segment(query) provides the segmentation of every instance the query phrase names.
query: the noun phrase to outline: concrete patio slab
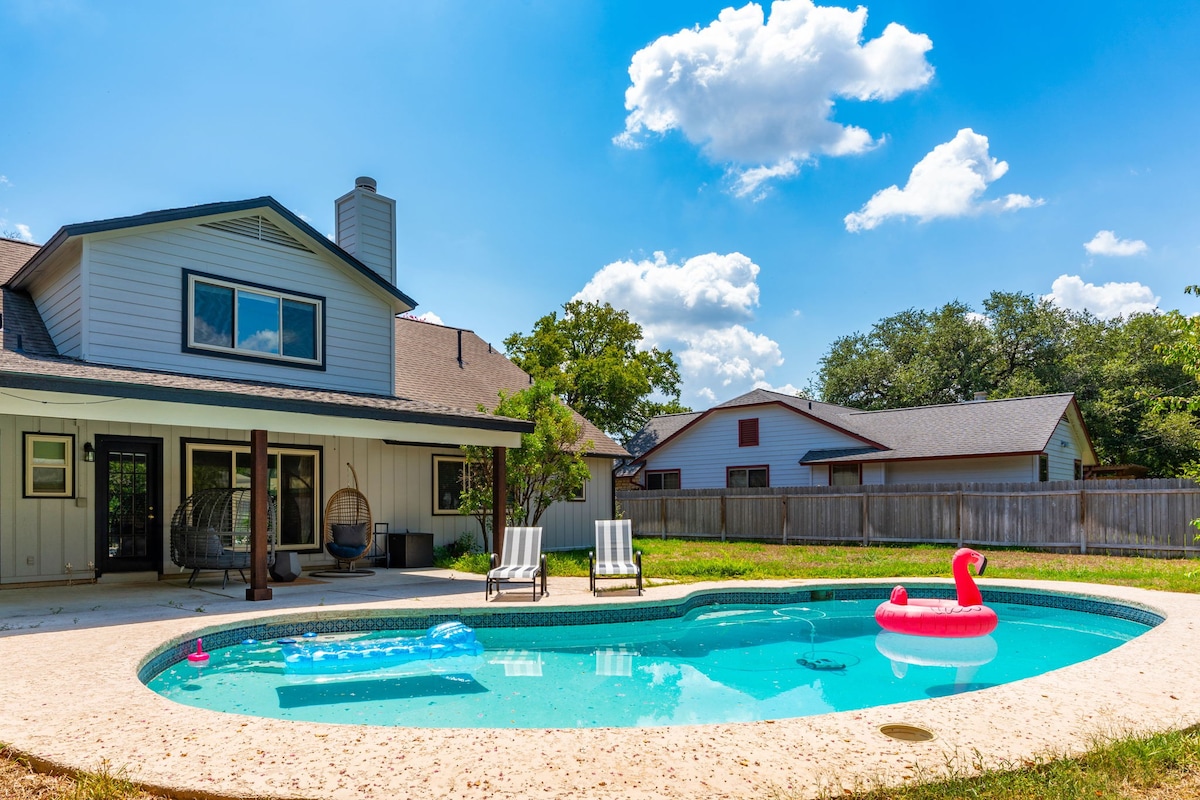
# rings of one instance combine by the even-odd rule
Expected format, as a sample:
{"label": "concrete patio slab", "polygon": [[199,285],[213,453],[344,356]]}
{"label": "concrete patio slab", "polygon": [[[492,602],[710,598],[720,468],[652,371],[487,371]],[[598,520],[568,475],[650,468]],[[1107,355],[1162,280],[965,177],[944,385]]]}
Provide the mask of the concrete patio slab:
{"label": "concrete patio slab", "polygon": [[[1200,722],[1200,653],[1196,642],[1200,597],[1116,587],[1029,581],[986,581],[986,585],[1088,594],[1153,607],[1168,619],[1159,627],[1103,656],[1031,679],[965,694],[820,716],[752,723],[624,729],[561,729],[538,731],[391,728],[291,722],[218,713],[177,705],[150,691],[136,678],[139,664],[166,641],[210,628],[288,613],[323,615],[343,610],[474,609],[485,607],[483,577],[434,569],[380,570],[370,577],[276,584],[271,602],[247,603],[244,584],[202,580],[191,590],[179,579],[0,590],[0,740],[49,768],[123,770],[130,779],[181,797],[424,798],[718,798],[811,797],[823,788],[900,782],[941,772],[950,763],[965,771],[1013,764],[1041,754],[1082,752],[1103,735],[1179,728]],[[848,584],[852,581],[737,582],[655,586],[639,599],[632,590],[591,597],[586,579],[550,578],[550,595],[535,604],[516,588],[488,607],[576,608],[585,605],[674,600],[703,589]],[[882,735],[879,727],[897,722],[922,726],[937,733],[931,742],[905,742]]]}

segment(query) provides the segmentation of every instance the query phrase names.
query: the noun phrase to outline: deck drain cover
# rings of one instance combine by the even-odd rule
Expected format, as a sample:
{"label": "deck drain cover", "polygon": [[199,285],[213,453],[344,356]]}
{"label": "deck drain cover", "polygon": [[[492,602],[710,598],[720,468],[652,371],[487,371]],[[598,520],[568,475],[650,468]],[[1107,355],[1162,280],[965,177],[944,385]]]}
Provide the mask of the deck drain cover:
{"label": "deck drain cover", "polygon": [[935,738],[935,734],[927,729],[913,725],[896,723],[883,725],[879,728],[880,732],[887,736],[901,741],[916,742],[930,741]]}

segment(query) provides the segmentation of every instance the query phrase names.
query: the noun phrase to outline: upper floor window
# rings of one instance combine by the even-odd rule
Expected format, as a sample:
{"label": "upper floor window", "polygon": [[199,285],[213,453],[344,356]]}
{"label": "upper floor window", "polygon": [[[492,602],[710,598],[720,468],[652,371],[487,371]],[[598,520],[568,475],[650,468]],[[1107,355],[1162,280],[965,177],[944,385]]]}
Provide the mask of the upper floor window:
{"label": "upper floor window", "polygon": [[738,420],[738,447],[759,446],[759,419],[756,418]]}
{"label": "upper floor window", "polygon": [[1044,482],[1049,481],[1050,477],[1049,472],[1049,460],[1048,455],[1043,453],[1044,454],[1039,455],[1038,464],[1038,482]]}
{"label": "upper floor window", "polygon": [[323,366],[324,298],[237,282],[193,272],[185,272],[185,288],[187,303],[186,348],[258,360],[276,360],[304,366]]}
{"label": "upper floor window", "polygon": [[764,488],[769,487],[769,469],[765,466],[757,467],[733,467],[727,468],[727,488]]}

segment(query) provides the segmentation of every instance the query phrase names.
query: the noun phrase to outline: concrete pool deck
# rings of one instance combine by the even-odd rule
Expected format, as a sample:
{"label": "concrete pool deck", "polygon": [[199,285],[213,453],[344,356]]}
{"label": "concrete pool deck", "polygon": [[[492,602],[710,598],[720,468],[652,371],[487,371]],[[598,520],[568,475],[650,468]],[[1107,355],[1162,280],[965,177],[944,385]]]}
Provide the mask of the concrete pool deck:
{"label": "concrete pool deck", "polygon": [[[318,617],[351,610],[484,608],[483,576],[431,570],[380,570],[372,577],[276,584],[272,601],[247,603],[244,584],[203,579],[191,590],[180,580],[89,584],[0,590],[0,741],[48,768],[121,771],[131,780],[178,797],[421,798],[722,798],[811,797],[823,789],[858,788],[939,774],[951,763],[958,769],[995,768],[1045,754],[1082,752],[1104,735],[1177,729],[1200,722],[1200,596],[1071,583],[982,579],[982,588],[1014,587],[1105,597],[1153,608],[1167,617],[1162,625],[1103,656],[1031,679],[965,694],[818,716],[762,722],[652,728],[534,730],[416,729],[306,723],[238,716],[180,706],[148,690],[136,677],[140,663],[167,640],[249,620],[296,614]],[[489,608],[548,610],[598,604],[675,600],[701,589],[896,583],[890,580],[734,582],[654,586],[642,597],[618,590],[593,599],[585,579],[550,577],[550,596],[532,604],[527,590],[508,590]],[[937,734],[931,742],[903,742],[882,735],[880,727],[894,722],[922,726]]]}

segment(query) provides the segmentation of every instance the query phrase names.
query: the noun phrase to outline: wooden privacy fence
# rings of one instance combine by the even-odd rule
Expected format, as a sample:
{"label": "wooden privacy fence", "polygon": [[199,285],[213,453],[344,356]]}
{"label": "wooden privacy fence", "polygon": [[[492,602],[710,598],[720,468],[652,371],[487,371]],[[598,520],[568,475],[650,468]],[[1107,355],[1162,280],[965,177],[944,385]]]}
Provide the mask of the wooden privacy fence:
{"label": "wooden privacy fence", "polygon": [[1200,517],[1200,487],[1188,480],[1154,479],[991,484],[927,484],[833,487],[790,487],[763,489],[628,491],[616,493],[622,516],[632,519],[635,535],[776,542],[785,544],[872,543],[924,543],[987,546],[1014,546],[1038,549],[1189,555],[1200,553],[1190,521]]}

